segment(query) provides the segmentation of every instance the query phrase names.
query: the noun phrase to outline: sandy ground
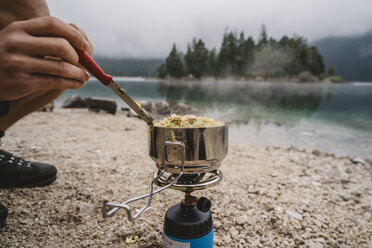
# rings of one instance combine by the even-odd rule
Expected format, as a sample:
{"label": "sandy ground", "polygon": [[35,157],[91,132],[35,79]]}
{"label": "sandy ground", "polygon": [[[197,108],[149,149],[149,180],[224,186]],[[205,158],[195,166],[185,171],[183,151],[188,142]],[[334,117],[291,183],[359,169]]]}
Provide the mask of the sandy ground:
{"label": "sandy ground", "polygon": [[[103,113],[94,113],[84,109],[57,109],[52,113],[34,113],[20,121],[10,129],[1,141],[2,148],[28,159],[54,164],[58,169],[58,180],[53,184],[44,188],[0,189],[0,202],[9,208],[8,226],[0,234],[0,247],[162,247],[162,225],[165,211],[183,198],[183,193],[169,189],[153,198],[152,208],[133,223],[127,221],[124,212],[120,210],[113,218],[103,219],[100,213],[102,203],[106,200],[119,202],[146,192],[147,186],[155,167],[147,152],[147,141],[146,124],[135,118],[129,118],[121,111],[115,116]],[[222,183],[215,187],[198,192],[197,196],[205,196],[211,199],[215,230],[215,247],[368,247],[372,234],[372,166],[368,163],[352,163],[349,158],[335,156],[318,151],[307,151],[291,148],[241,146],[229,143],[229,152],[221,168],[225,175]],[[125,241],[127,237],[139,235],[139,243],[128,245]],[[141,206],[142,201],[134,206]]]}

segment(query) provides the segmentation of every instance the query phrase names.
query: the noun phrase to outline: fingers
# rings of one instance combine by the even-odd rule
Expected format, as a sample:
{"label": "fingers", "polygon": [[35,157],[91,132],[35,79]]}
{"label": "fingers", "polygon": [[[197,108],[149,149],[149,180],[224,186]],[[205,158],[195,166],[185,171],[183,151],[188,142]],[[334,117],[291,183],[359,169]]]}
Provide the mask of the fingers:
{"label": "fingers", "polygon": [[[12,79],[8,81],[3,85],[0,85],[0,99],[9,100],[14,100],[26,97],[34,92],[38,92],[46,90],[57,90],[72,89],[76,89],[80,88],[84,86],[85,82],[73,79],[58,76],[41,74],[19,73],[17,75],[13,75]],[[12,84],[16,84],[19,86],[16,88],[12,87]]]}
{"label": "fingers", "polygon": [[24,57],[22,64],[24,65],[24,69],[30,73],[35,74],[44,74],[62,77],[76,80],[84,82],[88,80],[89,76],[83,69],[79,67],[62,60],[58,61],[39,58],[33,57]]}
{"label": "fingers", "polygon": [[78,89],[84,86],[85,82],[80,81],[72,79],[55,76],[51,75],[33,74],[32,74],[28,81],[29,87],[32,91],[46,90],[53,89]]}
{"label": "fingers", "polygon": [[73,27],[55,17],[42,17],[20,22],[19,22],[25,31],[31,35],[36,36],[56,36],[64,38],[74,46],[82,50],[87,50],[89,46],[89,42],[85,38],[83,34]]}
{"label": "fingers", "polygon": [[57,57],[69,62],[70,64],[78,65],[79,58],[76,52],[72,46],[67,40],[62,38],[48,37],[31,37],[27,45],[24,45],[21,49],[27,54],[33,56],[39,56],[43,57],[48,55],[49,56]]}
{"label": "fingers", "polygon": [[88,37],[85,31],[83,30],[73,23],[69,23],[69,25],[70,25],[81,33],[84,37],[89,43],[89,46],[87,50],[87,52],[91,57],[93,54],[93,46]]}

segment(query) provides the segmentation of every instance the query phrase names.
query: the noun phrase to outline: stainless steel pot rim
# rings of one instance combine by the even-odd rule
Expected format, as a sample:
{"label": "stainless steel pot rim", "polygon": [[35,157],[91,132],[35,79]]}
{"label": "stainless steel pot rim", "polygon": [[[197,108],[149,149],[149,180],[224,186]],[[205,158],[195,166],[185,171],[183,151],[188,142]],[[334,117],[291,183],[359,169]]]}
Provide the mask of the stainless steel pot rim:
{"label": "stainless steel pot rim", "polygon": [[169,129],[181,130],[184,129],[192,130],[197,129],[212,129],[217,128],[228,127],[228,125],[224,125],[222,126],[205,127],[168,127],[158,126],[154,126],[154,128]]}

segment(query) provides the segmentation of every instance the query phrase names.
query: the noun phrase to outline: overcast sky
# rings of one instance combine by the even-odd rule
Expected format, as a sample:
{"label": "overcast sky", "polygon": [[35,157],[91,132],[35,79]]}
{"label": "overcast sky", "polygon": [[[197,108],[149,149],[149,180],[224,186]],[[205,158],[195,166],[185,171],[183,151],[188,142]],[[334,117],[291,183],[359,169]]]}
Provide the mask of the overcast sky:
{"label": "overcast sky", "polygon": [[180,50],[185,51],[187,45],[193,37],[202,38],[209,48],[219,47],[226,27],[232,30],[243,31],[247,35],[258,38],[262,24],[266,25],[268,35],[278,39],[285,34],[291,36],[296,33],[312,41],[325,37],[361,34],[372,31],[372,0],[130,0],[47,0],[51,14],[67,22],[73,22],[85,30],[93,43],[96,55],[102,55],[116,57],[147,58],[164,58],[169,52],[174,41]]}

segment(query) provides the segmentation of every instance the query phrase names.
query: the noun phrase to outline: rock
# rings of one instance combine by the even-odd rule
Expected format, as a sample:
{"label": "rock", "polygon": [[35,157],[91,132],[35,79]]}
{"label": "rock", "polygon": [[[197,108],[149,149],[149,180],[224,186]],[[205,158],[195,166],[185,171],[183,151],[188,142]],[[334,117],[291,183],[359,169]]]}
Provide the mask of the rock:
{"label": "rock", "polygon": [[179,115],[185,115],[190,114],[199,115],[200,113],[201,112],[197,109],[187,105],[183,103],[177,103],[175,107],[173,109],[172,113]]}
{"label": "rock", "polygon": [[351,198],[348,196],[344,194],[340,195],[340,198],[344,201],[349,201]]}
{"label": "rock", "polygon": [[362,195],[362,193],[360,192],[352,192],[351,194],[356,197],[361,197]]}
{"label": "rock", "polygon": [[316,156],[321,156],[322,154],[322,152],[318,150],[314,150],[313,149],[312,154]]}
{"label": "rock", "polygon": [[229,234],[228,234],[224,236],[223,235],[223,240],[224,244],[229,245],[231,244],[228,244],[232,241],[231,238]]}
{"label": "rock", "polygon": [[355,164],[360,164],[365,165],[366,163],[366,161],[361,158],[355,157],[357,158],[351,158],[350,161]]}
{"label": "rock", "polygon": [[98,112],[101,110],[111,114],[115,114],[117,106],[116,101],[112,100],[101,99],[95,98],[87,98],[83,99],[79,96],[77,95],[73,95],[64,101],[62,108],[84,108],[88,107],[90,111]]}
{"label": "rock", "polygon": [[[130,109],[127,113],[126,116],[131,118],[133,117],[141,119],[139,116],[134,110]],[[154,120],[153,116],[147,111],[144,109],[142,110],[149,116],[151,120]]]}
{"label": "rock", "polygon": [[77,95],[72,95],[71,97],[67,98],[64,102],[62,106],[62,108],[86,108],[87,106],[86,102],[79,96]]}
{"label": "rock", "polygon": [[246,219],[244,217],[240,216],[236,218],[236,224],[238,225],[242,225],[240,226],[244,225],[245,221],[246,223]]}
{"label": "rock", "polygon": [[39,109],[39,111],[44,112],[53,112],[54,107],[54,103],[52,102],[49,103]]}
{"label": "rock", "polygon": [[214,227],[218,229],[219,228],[222,226],[221,222],[217,220],[215,221],[214,222]]}
{"label": "rock", "polygon": [[302,219],[302,215],[292,211],[288,210],[284,211],[287,212],[285,213],[301,221]]}
{"label": "rock", "polygon": [[284,247],[288,247],[289,246],[289,242],[285,240],[282,242],[282,244]]}
{"label": "rock", "polygon": [[255,239],[252,243],[253,247],[257,247],[260,243],[260,240],[259,239]]}
{"label": "rock", "polygon": [[244,239],[240,239],[239,242],[239,248],[242,247],[247,247],[246,243]]}
{"label": "rock", "polygon": [[346,179],[342,179],[340,180],[341,184],[345,184],[354,183],[350,180]]}
{"label": "rock", "polygon": [[117,107],[116,101],[112,100],[101,99],[93,98],[85,98],[85,102],[90,111],[98,112],[101,110],[102,110],[108,113],[115,115]]}
{"label": "rock", "polygon": [[141,107],[150,113],[154,114],[165,115],[169,115],[171,112],[169,103],[165,101],[159,101],[155,102],[145,101],[146,102],[141,102]]}
{"label": "rock", "polygon": [[249,209],[247,212],[248,215],[254,215],[252,214],[256,211],[253,209]]}
{"label": "rock", "polygon": [[248,188],[248,192],[246,193],[251,194],[259,194],[259,190],[252,185],[249,185]]}
{"label": "rock", "polygon": [[82,203],[79,207],[79,213],[83,215],[90,215],[92,216],[97,214],[98,213],[98,209],[96,205],[91,203]]}
{"label": "rock", "polygon": [[230,228],[229,231],[230,235],[232,239],[236,239],[239,233],[239,231],[237,231],[237,230],[234,226]]}
{"label": "rock", "polygon": [[313,186],[318,187],[322,185],[320,182],[313,181],[311,182]]}
{"label": "rock", "polygon": [[271,204],[267,203],[263,203],[263,207],[265,210],[265,211],[269,212],[274,210],[274,208]]}

